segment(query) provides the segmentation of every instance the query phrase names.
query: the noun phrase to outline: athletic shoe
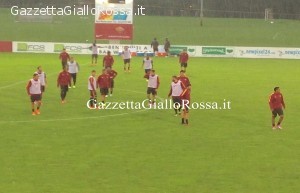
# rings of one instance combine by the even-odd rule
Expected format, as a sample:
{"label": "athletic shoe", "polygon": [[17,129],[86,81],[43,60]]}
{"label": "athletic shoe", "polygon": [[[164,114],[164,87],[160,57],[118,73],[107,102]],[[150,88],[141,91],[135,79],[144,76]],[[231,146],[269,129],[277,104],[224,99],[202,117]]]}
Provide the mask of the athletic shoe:
{"label": "athletic shoe", "polygon": [[274,130],[278,129],[274,126],[271,128]]}
{"label": "athletic shoe", "polygon": [[177,112],[176,114],[175,112],[174,116],[178,116]]}
{"label": "athletic shoe", "polygon": [[35,113],[36,115],[40,115],[40,111],[38,110],[36,110]]}
{"label": "athletic shoe", "polygon": [[282,130],[282,129],[281,125],[277,125],[277,128],[281,130]]}
{"label": "athletic shoe", "polygon": [[76,88],[75,84],[73,87],[74,88]]}
{"label": "athletic shoe", "polygon": [[69,89],[73,87],[69,86],[68,89],[69,87]]}
{"label": "athletic shoe", "polygon": [[62,100],[61,103],[64,104],[67,102],[64,100]]}
{"label": "athletic shoe", "polygon": [[34,112],[32,112],[32,115],[35,116],[37,114]]}
{"label": "athletic shoe", "polygon": [[109,96],[112,97],[114,95],[110,94]]}
{"label": "athletic shoe", "polygon": [[108,97],[108,95],[105,95],[105,97]]}

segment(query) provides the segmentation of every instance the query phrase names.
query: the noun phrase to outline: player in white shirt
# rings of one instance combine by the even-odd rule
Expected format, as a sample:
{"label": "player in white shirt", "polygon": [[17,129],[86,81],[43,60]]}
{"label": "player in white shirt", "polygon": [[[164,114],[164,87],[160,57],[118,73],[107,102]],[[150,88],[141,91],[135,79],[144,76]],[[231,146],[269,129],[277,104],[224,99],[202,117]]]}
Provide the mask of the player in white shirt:
{"label": "player in white shirt", "polygon": [[37,71],[38,72],[34,72],[38,74],[41,85],[41,91],[42,93],[45,92],[45,88],[47,83],[46,73],[43,71],[41,66],[38,66]]}
{"label": "player in white shirt", "polygon": [[149,74],[151,70],[152,68],[153,70],[153,60],[147,55],[143,60],[142,64],[142,68],[146,71],[145,72],[144,78],[146,78]]}
{"label": "player in white shirt", "polygon": [[149,105],[154,105],[156,101],[157,89],[159,88],[160,82],[159,77],[156,73],[155,75],[155,70],[152,69],[150,72],[150,74],[148,74],[146,78],[148,79],[147,97],[149,100]]}
{"label": "player in white shirt", "polygon": [[124,70],[126,73],[126,69],[127,67],[127,72],[130,72],[130,67],[131,57],[131,53],[128,46],[125,46],[124,49],[123,53],[122,51],[122,56],[124,63]]}
{"label": "player in white shirt", "polygon": [[93,44],[90,48],[92,52],[92,66],[97,65],[98,54],[99,52],[98,47],[95,42],[94,44],[93,42]]}
{"label": "player in white shirt", "polygon": [[94,70],[92,70],[91,74],[88,80],[88,89],[90,92],[90,96],[89,105],[91,109],[95,109],[97,107],[95,106],[97,103],[97,96],[96,91],[97,85],[96,80],[97,82],[96,77],[96,71]]}
{"label": "player in white shirt", "polygon": [[[71,57],[69,62],[68,63],[68,72],[70,73],[71,77],[71,78],[73,81],[73,88],[77,88],[76,87],[77,74],[79,71],[79,64],[75,61],[73,57]],[[71,85],[68,87],[71,88]]]}
{"label": "player in white shirt", "polygon": [[[39,79],[39,75],[36,73],[34,73],[33,78],[29,80],[29,81],[26,87],[27,93],[30,97],[32,110],[32,115],[39,115],[40,113],[40,109],[42,96],[41,87],[41,83]],[[35,104],[37,104],[37,107],[35,111],[35,108]]]}
{"label": "player in white shirt", "polygon": [[172,96],[173,104],[175,112],[175,116],[180,115],[181,113],[181,95],[183,92],[185,88],[183,84],[179,79],[177,76],[172,76],[172,81],[170,91],[168,95],[168,97]]}

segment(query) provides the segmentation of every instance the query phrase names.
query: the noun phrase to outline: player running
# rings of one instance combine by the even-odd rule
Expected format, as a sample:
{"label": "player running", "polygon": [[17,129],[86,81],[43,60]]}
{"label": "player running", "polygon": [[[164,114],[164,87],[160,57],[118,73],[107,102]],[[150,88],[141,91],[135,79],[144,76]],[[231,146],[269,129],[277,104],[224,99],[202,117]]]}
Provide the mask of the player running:
{"label": "player running", "polygon": [[71,76],[69,72],[68,71],[68,67],[66,67],[68,66],[64,67],[63,71],[59,73],[57,80],[57,87],[60,87],[61,91],[60,95],[61,97],[61,102],[62,104],[66,103],[66,100],[65,100],[68,90],[68,86],[72,85],[71,84]]}
{"label": "player running", "polygon": [[[124,49],[123,53],[122,51],[122,56],[124,63],[124,71],[126,72],[130,72],[130,67],[131,57],[131,53],[128,46],[125,46]],[[127,71],[126,69],[127,67]]]}
{"label": "player running", "polygon": [[[278,129],[282,129],[281,124],[284,118],[283,108],[284,110],[285,108],[285,104],[282,93],[280,92],[280,88],[275,86],[274,91],[270,96],[269,99],[269,103],[270,109],[272,113],[272,126],[273,130]],[[277,116],[278,114],[280,117],[278,123],[277,121],[277,126],[275,126],[275,119]]]}
{"label": "player running", "polygon": [[185,88],[183,84],[179,79],[177,76],[172,76],[172,81],[170,91],[168,95],[168,97],[172,96],[174,111],[175,109],[175,114],[174,116],[180,115],[181,113],[181,99],[180,95],[181,95]]}
{"label": "player running", "polygon": [[109,91],[110,95],[108,96],[112,96],[114,87],[114,80],[115,78],[118,74],[116,71],[110,68],[107,68],[107,73],[109,74],[110,78],[110,88],[109,86],[110,92]]}
{"label": "player running", "polygon": [[153,61],[149,56],[148,54],[143,60],[142,67],[143,69],[144,67],[145,73],[144,78],[148,77],[151,70],[152,68],[153,70]]}
{"label": "player running", "polygon": [[186,69],[188,65],[189,56],[186,49],[182,49],[184,50],[179,54],[179,62],[181,66],[181,70],[187,71],[186,70]]}
{"label": "player running", "polygon": [[105,69],[109,67],[112,68],[113,64],[114,64],[114,60],[113,56],[112,56],[110,51],[108,51],[106,56],[104,56],[103,61],[103,66]]}
{"label": "player running", "polygon": [[[27,93],[30,97],[31,102],[32,114],[33,115],[39,115],[40,113],[40,109],[42,96],[41,87],[41,83],[39,79],[39,75],[36,73],[34,73],[33,78],[29,80],[29,81],[26,87]],[[37,105],[36,110],[35,109],[35,104]]]}
{"label": "player running", "polygon": [[97,88],[100,88],[100,92],[101,98],[102,106],[105,106],[105,99],[108,94],[109,89],[111,81],[110,78],[109,73],[108,75],[107,70],[103,69],[102,72],[102,74],[98,77],[97,82]]}
{"label": "player running", "polygon": [[67,54],[65,47],[60,54],[59,57],[60,61],[61,59],[62,68],[63,70],[66,65],[67,67],[67,63],[70,59],[70,57],[68,53]]}
{"label": "player running", "polygon": [[90,92],[90,97],[89,104],[90,108],[95,108],[95,106],[97,103],[97,96],[96,91],[97,85],[96,76],[96,72],[97,71],[93,70],[92,69],[91,74],[88,80],[88,89]]}
{"label": "player running", "polygon": [[[73,84],[73,88],[77,88],[76,87],[77,74],[79,71],[79,64],[75,61],[73,57],[71,57],[69,62],[68,63],[68,72],[70,73]],[[68,87],[71,88],[71,85]]]}
{"label": "player running", "polygon": [[41,66],[39,66],[38,65],[37,70],[38,71],[34,72],[38,74],[41,85],[41,91],[42,93],[45,92],[45,88],[47,83],[46,73],[43,71]]}
{"label": "player running", "polygon": [[180,73],[179,79],[182,83],[184,87],[184,91],[182,92],[180,96],[181,96],[183,112],[182,115],[182,124],[188,125],[189,123],[188,118],[189,120],[189,106],[190,102],[191,84],[189,79],[186,75],[184,70],[181,70]]}
{"label": "player running", "polygon": [[145,77],[148,79],[148,80],[147,97],[149,101],[149,104],[150,106],[155,105],[157,93],[157,89],[159,88],[160,82],[159,77],[156,73],[155,75],[155,71],[153,68],[150,72],[150,74]]}

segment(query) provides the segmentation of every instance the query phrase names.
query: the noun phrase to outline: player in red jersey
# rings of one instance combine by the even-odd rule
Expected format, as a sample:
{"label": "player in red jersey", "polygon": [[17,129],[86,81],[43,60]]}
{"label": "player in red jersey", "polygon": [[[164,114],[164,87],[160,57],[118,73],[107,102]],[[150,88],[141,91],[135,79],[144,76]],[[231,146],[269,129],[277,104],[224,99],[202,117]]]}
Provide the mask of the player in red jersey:
{"label": "player in red jersey", "polygon": [[[280,92],[280,88],[275,86],[274,91],[270,96],[269,99],[269,104],[272,114],[272,124],[273,130],[277,129],[282,129],[281,124],[284,118],[283,108],[284,109],[285,109],[285,105],[282,93]],[[275,119],[277,116],[278,115],[280,116],[279,120],[277,124],[277,126],[275,126]]]}
{"label": "player in red jersey", "polygon": [[104,56],[103,61],[103,66],[105,69],[109,67],[112,68],[113,64],[114,64],[114,60],[113,56],[112,56],[110,51],[108,51],[106,56]]}
{"label": "player in red jersey", "polygon": [[186,49],[184,49],[179,55],[179,62],[181,66],[182,71],[183,70],[187,70],[186,69],[188,65],[189,56]]}
{"label": "player in red jersey", "polygon": [[[33,78],[29,80],[29,81],[26,87],[27,93],[30,97],[32,110],[32,115],[39,115],[40,113],[40,109],[42,96],[41,87],[41,82],[40,82],[38,73],[34,73]],[[35,108],[35,104],[37,104],[36,111]]]}
{"label": "player in red jersey", "polygon": [[95,106],[97,103],[97,98],[96,89],[97,85],[95,75],[96,77],[96,71],[94,70],[92,70],[91,74],[88,80],[88,89],[90,92],[90,97],[89,104],[90,108],[95,108]]}
{"label": "player in red jersey", "polygon": [[66,65],[67,67],[67,63],[70,59],[70,57],[68,53],[67,54],[65,47],[61,53],[60,52],[59,59],[61,60],[62,68],[63,70]]}
{"label": "player in red jersey", "polygon": [[184,70],[181,70],[180,73],[179,79],[182,83],[185,89],[183,91],[180,96],[181,96],[183,112],[182,115],[182,124],[184,124],[188,125],[189,111],[190,98],[191,88],[191,84],[188,77],[186,75]]}
{"label": "player in red jersey", "polygon": [[110,68],[107,68],[107,73],[109,74],[111,82],[110,83],[110,96],[112,96],[114,87],[114,80],[115,78],[118,74],[116,71]]}
{"label": "player in red jersey", "polygon": [[62,72],[59,73],[57,80],[57,87],[60,87],[61,91],[61,103],[64,104],[66,102],[65,99],[66,96],[68,91],[68,87],[71,86],[71,76],[69,72],[68,73],[68,68],[69,67],[65,66]]}
{"label": "player in red jersey", "polygon": [[106,95],[108,95],[109,88],[111,83],[110,75],[106,72],[108,71],[104,69],[102,70],[102,74],[98,77],[97,82],[97,88],[100,88],[101,101],[103,106],[105,105],[105,99]]}

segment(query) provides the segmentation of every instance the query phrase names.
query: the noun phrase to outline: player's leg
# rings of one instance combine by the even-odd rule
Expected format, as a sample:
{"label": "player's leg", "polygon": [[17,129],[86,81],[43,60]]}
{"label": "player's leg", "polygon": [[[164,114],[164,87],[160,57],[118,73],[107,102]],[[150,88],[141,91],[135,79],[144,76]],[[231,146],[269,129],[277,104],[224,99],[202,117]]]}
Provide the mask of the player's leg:
{"label": "player's leg", "polygon": [[188,125],[189,123],[189,111],[190,110],[186,109],[185,118],[185,124]]}
{"label": "player's leg", "polygon": [[63,85],[62,87],[61,85],[61,99],[62,103],[63,103],[67,102],[65,100],[67,94],[68,88],[68,86],[67,85]]}
{"label": "player's leg", "polygon": [[149,106],[152,102],[151,99],[151,94],[150,96],[151,92],[151,88],[148,87],[147,90],[147,98],[149,102]]}
{"label": "player's leg", "polygon": [[186,109],[183,109],[183,111],[181,115],[181,124],[185,124],[185,119]]}
{"label": "player's leg", "polygon": [[130,64],[131,60],[129,59],[127,60],[128,68],[128,72],[130,72]]}
{"label": "player's leg", "polygon": [[36,115],[35,112],[35,106],[34,101],[35,103],[34,97],[32,94],[30,97],[31,105],[32,115]]}
{"label": "player's leg", "polygon": [[73,76],[73,88],[76,88],[77,74],[78,73],[74,73]]}
{"label": "player's leg", "polygon": [[126,63],[127,65],[126,59],[123,60],[124,64],[124,72],[126,72]]}
{"label": "player's leg", "polygon": [[97,64],[98,54],[97,54],[93,57],[95,57],[95,66]]}
{"label": "player's leg", "polygon": [[112,96],[114,87],[114,80],[112,78],[111,83],[110,92],[110,96]]}
{"label": "player's leg", "polygon": [[272,124],[272,129],[275,130],[276,129],[275,122],[275,121],[277,114],[276,110],[273,110],[272,113],[272,120],[271,118]]}
{"label": "player's leg", "polygon": [[282,109],[278,109],[277,111],[279,116],[280,117],[278,122],[277,123],[277,127],[278,129],[282,129],[281,124],[284,118],[283,111]]}
{"label": "player's leg", "polygon": [[152,91],[151,95],[152,93],[152,104],[155,104],[156,102],[156,97],[157,93],[156,89],[153,88]]}

